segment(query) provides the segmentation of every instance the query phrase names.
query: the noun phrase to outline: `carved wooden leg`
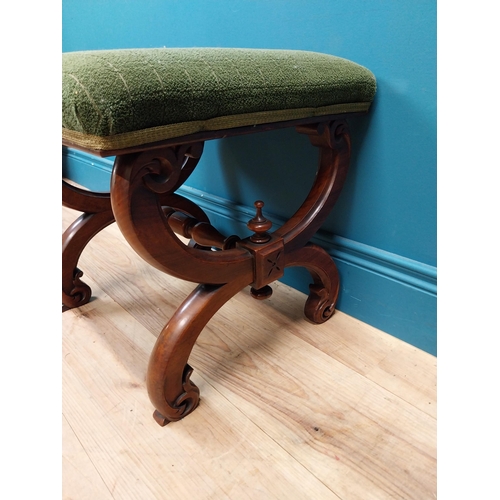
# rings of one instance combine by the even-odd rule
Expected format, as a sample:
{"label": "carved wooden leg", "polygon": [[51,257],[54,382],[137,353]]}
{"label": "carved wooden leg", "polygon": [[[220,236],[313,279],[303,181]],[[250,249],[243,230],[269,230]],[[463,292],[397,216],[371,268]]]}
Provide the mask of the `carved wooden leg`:
{"label": "carved wooden leg", "polygon": [[88,192],[71,185],[63,181],[63,206],[84,212],[80,217],[69,226],[63,234],[62,241],[62,307],[63,311],[86,304],[91,299],[91,288],[80,279],[83,274],[77,267],[78,261],[84,248],[97,233],[114,221],[109,194]]}
{"label": "carved wooden leg", "polygon": [[314,323],[322,323],[329,319],[334,312],[339,290],[339,278],[336,265],[326,251],[307,242],[315,233],[327,217],[337,200],[345,182],[349,165],[351,148],[349,131],[347,123],[341,119],[330,123],[298,128],[299,132],[307,134],[312,144],[320,149],[319,166],[315,181],[305,201],[292,218],[273,234],[283,239],[285,251],[285,267],[300,266],[307,268],[313,277],[314,284],[310,286],[310,294],[305,307],[305,316]]}
{"label": "carved wooden leg", "polygon": [[304,247],[290,254],[285,257],[285,267],[299,266],[304,267],[311,273],[314,283],[310,285],[310,294],[306,302],[304,312],[306,317],[312,322],[318,324],[325,322],[333,315],[339,292],[340,286],[338,271],[334,262],[327,252],[319,246],[313,244],[309,244]]}
{"label": "carved wooden leg", "polygon": [[187,363],[189,356],[197,338],[211,317],[232,297],[248,284],[248,279],[240,278],[223,285],[199,285],[182,304],[160,334],[151,355],[148,369],[147,382],[149,396],[156,409],[153,416],[158,423],[163,426],[172,421],[180,420],[194,410],[198,404],[199,398],[199,390],[190,380],[192,369]]}
{"label": "carved wooden leg", "polygon": [[[155,408],[154,418],[160,425],[179,420],[194,410],[199,402],[199,390],[190,380],[191,369],[187,362],[195,341],[208,321],[223,304],[253,280],[253,260],[250,252],[237,246],[238,237],[226,238],[210,225],[204,213],[197,209],[191,202],[183,201],[175,192],[187,175],[184,170],[191,172],[201,155],[203,145],[191,144],[119,156],[116,160],[111,183],[111,202],[118,226],[129,243],[142,258],[161,271],[185,280],[201,283],[179,308],[160,334],[151,355],[147,378],[149,396]],[[196,245],[190,246],[185,244],[178,238],[178,234],[191,239]],[[220,248],[215,253],[212,247]]]}

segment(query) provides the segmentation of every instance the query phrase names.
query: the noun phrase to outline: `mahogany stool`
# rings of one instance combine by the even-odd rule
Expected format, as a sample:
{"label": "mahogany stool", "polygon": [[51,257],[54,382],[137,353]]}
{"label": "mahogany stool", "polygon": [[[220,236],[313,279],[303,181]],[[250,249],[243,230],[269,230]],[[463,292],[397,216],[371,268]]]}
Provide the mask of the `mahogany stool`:
{"label": "mahogany stool", "polygon": [[[323,323],[333,315],[339,290],[339,279],[336,267],[328,253],[309,241],[322,224],[336,202],[345,180],[349,164],[351,145],[347,119],[351,114],[367,113],[375,93],[377,80],[369,70],[348,60],[329,55],[303,51],[205,48],[169,49],[164,48],[63,53],[62,144],[102,157],[115,156],[109,193],[98,193],[79,188],[63,180],[63,205],[84,213],[63,233],[62,266],[62,311],[85,304],[90,300],[91,290],[81,279],[83,273],[76,267],[83,249],[99,231],[115,221],[126,239],[139,255],[155,268],[198,285],[177,310],[159,336],[150,358],[147,377],[148,394],[155,409],[154,418],[161,425],[183,418],[195,409],[199,400],[199,389],[189,380],[192,370],[187,361],[197,338],[211,317],[234,295],[250,284],[254,298],[266,298],[272,293],[269,284],[283,276],[285,267],[304,266],[310,273],[313,281],[305,307],[305,316],[314,323]],[[256,216],[247,225],[255,234],[244,239],[223,235],[212,225],[202,209],[175,191],[187,180],[199,161],[206,140],[278,129],[293,126],[299,133],[307,134],[312,145],[319,148],[319,166],[310,192],[298,210],[282,227],[270,232],[272,224],[262,214],[262,201],[255,202]],[[189,239],[187,245],[177,235]]]}

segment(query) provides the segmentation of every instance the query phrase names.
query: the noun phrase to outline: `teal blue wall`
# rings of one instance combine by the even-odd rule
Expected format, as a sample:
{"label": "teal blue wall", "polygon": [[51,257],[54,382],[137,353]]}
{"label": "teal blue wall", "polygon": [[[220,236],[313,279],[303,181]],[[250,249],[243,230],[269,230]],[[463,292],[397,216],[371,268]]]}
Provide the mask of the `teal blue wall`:
{"label": "teal blue wall", "polygon": [[[335,258],[343,281],[339,309],[434,354],[436,350],[436,2],[425,0],[321,0],[222,0],[209,2],[188,0],[130,1],[63,0],[63,51],[137,47],[171,47],[204,46],[302,49],[323,52],[345,57],[368,67],[377,76],[378,90],[370,115],[351,120],[354,153],[351,170],[341,198],[316,239]],[[294,212],[307,192],[317,163],[316,150],[310,147],[307,138],[288,130],[207,143],[203,159],[184,192],[204,204],[221,230],[245,232],[244,223],[255,199],[264,199],[267,213],[278,223]],[[107,188],[110,162],[90,160],[83,155],[70,151],[64,154],[68,173],[93,187]],[[305,272],[293,270],[285,275],[285,281],[305,292],[309,280]]]}

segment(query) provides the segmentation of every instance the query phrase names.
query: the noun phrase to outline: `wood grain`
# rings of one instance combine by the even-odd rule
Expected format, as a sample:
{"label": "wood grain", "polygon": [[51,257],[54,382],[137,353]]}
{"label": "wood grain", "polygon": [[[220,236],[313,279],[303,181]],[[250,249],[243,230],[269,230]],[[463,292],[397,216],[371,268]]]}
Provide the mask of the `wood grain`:
{"label": "wood grain", "polygon": [[[282,284],[273,285],[274,293],[267,301],[255,301],[246,290],[235,296],[217,313],[198,338],[189,362],[194,369],[193,380],[201,390],[202,398],[199,408],[185,419],[162,428],[154,422],[145,383],[149,355],[159,332],[194,285],[165,275],[142,261],[125,242],[114,224],[95,237],[81,256],[80,267],[95,296],[88,305],[63,313],[63,491],[65,499],[106,498],[175,498],[186,495],[194,498],[345,499],[435,499],[436,488],[436,358],[337,311],[327,323],[315,326],[303,319],[304,295]],[[71,210],[63,209],[64,228],[79,214]]]}

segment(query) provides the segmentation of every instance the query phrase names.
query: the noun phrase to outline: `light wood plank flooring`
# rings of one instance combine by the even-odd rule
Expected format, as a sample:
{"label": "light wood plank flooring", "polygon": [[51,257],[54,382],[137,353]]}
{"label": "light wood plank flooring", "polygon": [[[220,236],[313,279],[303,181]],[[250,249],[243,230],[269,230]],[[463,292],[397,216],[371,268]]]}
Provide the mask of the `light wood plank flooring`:
{"label": "light wood plank flooring", "polygon": [[[164,275],[142,261],[129,247],[114,224],[98,235],[84,251],[79,266],[93,291],[93,300],[85,306],[63,313],[63,498],[68,500],[133,499],[338,499],[436,499],[436,358],[340,312],[323,325],[313,325],[303,320],[304,295],[282,284],[273,285],[274,295],[265,302],[254,301],[246,290],[236,296],[218,312],[200,336],[189,361],[194,370],[192,379],[201,390],[201,405],[184,420],[160,428],[153,419],[145,384],[148,359],[156,338],[171,315],[195,285]],[[64,229],[79,213],[63,208]]]}

